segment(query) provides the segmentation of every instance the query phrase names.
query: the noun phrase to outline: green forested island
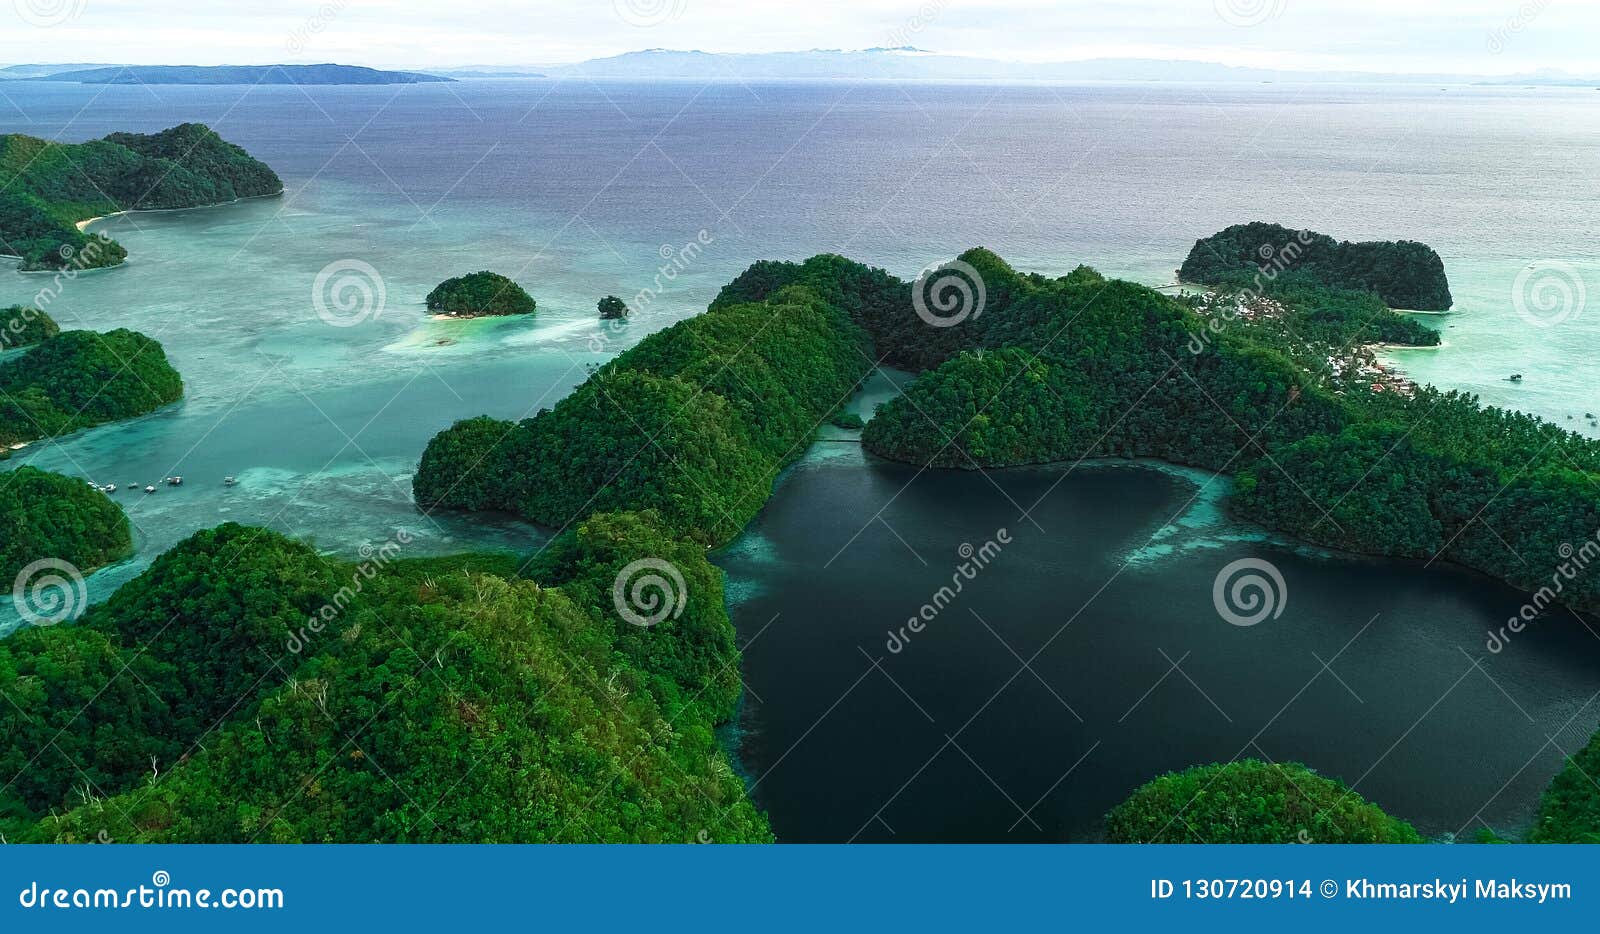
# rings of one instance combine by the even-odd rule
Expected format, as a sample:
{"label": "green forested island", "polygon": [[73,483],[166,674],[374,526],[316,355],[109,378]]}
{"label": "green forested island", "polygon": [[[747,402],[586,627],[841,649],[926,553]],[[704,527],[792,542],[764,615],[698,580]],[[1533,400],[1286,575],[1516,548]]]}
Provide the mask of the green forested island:
{"label": "green forested island", "polygon": [[133,546],[128,519],[117,504],[85,482],[25,466],[5,475],[0,483],[0,579],[13,582],[28,564],[46,558],[65,561],[85,573],[128,556]]}
{"label": "green forested island", "polygon": [[18,444],[144,415],[181,398],[184,384],[157,341],[137,332],[120,329],[106,333],[67,331],[56,334],[14,358],[0,360],[0,446]]}
{"label": "green forested island", "polygon": [[1280,225],[1258,222],[1233,226],[1197,242],[1178,272],[1182,281],[1212,285],[1231,284],[1263,274],[1303,276],[1323,286],[1375,293],[1393,308],[1446,312],[1453,304],[1443,262],[1434,249],[1415,241],[1342,242],[1324,234],[1292,230]]}
{"label": "green forested island", "polygon": [[60,333],[59,325],[47,314],[38,308],[21,306],[15,306],[0,310],[0,352],[35,345]]}
{"label": "green forested island", "polygon": [[1258,844],[1311,843],[1421,843],[1420,835],[1408,823],[1389,816],[1339,782],[1319,776],[1302,765],[1245,759],[1226,764],[1197,767],[1159,777],[1141,787],[1107,816],[1106,837],[1111,843],[1179,843]]}
{"label": "green forested island", "polygon": [[112,240],[79,231],[77,223],[121,211],[187,208],[220,204],[243,198],[277,194],[284,188],[280,178],[268,167],[203,125],[188,123],[154,134],[115,133],[101,140],[75,144],[57,143],[19,134],[0,135],[0,245],[21,260],[22,270],[87,269],[119,265],[127,252]]}
{"label": "green forested island", "polygon": [[[0,711],[0,767],[20,777],[0,795],[0,826],[9,841],[439,842],[760,842],[772,839],[713,735],[712,724],[730,716],[739,691],[736,652],[716,570],[698,549],[663,533],[648,514],[596,516],[573,531],[523,579],[510,559],[386,560],[395,542],[359,566],[340,565],[270,531],[230,525],[192,536],[74,625],[26,629],[0,643],[0,690],[17,702]],[[648,629],[630,625],[610,613],[610,593],[617,571],[640,554],[656,555],[678,566],[692,595],[681,615]],[[138,678],[112,678],[126,664]],[[97,793],[77,793],[87,779]]]}
{"label": "green forested island", "polygon": [[430,311],[455,317],[471,318],[475,317],[534,314],[538,304],[522,287],[507,277],[490,271],[479,271],[444,281],[434,288],[425,299],[426,306]]}

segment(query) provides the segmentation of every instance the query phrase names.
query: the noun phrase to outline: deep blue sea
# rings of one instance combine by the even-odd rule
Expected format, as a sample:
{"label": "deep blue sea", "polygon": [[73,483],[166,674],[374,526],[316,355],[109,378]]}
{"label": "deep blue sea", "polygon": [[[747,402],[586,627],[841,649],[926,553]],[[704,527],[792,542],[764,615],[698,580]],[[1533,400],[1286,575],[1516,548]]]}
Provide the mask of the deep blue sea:
{"label": "deep blue sea", "polygon": [[[135,328],[159,339],[187,382],[184,402],[149,418],[30,447],[13,460],[117,485],[138,537],[138,557],[90,579],[97,600],[192,531],[229,520],[266,525],[348,556],[407,531],[415,554],[488,547],[533,550],[547,533],[510,520],[421,515],[410,504],[410,474],[428,438],[457,419],[482,414],[518,419],[553,404],[596,364],[657,329],[702,310],[721,286],[754,260],[839,252],[904,275],[981,244],[1023,269],[1058,275],[1081,263],[1153,285],[1168,284],[1194,239],[1254,218],[1355,239],[1422,239],[1445,257],[1458,312],[1435,319],[1445,346],[1393,355],[1412,376],[1546,416],[1591,435],[1600,309],[1600,90],[1282,85],[1057,87],[826,82],[779,84],[485,80],[394,87],[85,87],[37,82],[0,83],[0,130],[74,141],[201,120],[272,165],[287,182],[284,197],[196,211],[118,216],[95,224],[130,249],[128,265],[64,283],[48,309],[66,327]],[[1347,688],[1324,676],[1249,754],[1298,758],[1344,779],[1430,833],[1521,827],[1566,747],[1600,722],[1600,672],[1587,634],[1543,633],[1472,672],[1483,638],[1521,599],[1466,575],[1307,556],[1185,512],[1186,486],[1152,469],[1066,480],[1055,515],[1002,584],[1006,599],[975,606],[1020,652],[1050,635],[1041,606],[1076,607],[1130,560],[1076,660],[1059,659],[1006,714],[990,742],[943,747],[962,711],[1010,674],[1005,655],[954,674],[949,666],[1000,645],[972,625],[884,663],[925,711],[878,704],[817,721],[838,693],[829,679],[862,660],[892,620],[919,606],[960,535],[1016,521],[1012,504],[980,475],[909,477],[834,452],[797,470],[749,536],[724,557],[749,653],[748,764],[780,835],[792,839],[1008,839],[1023,789],[1043,795],[1015,831],[1028,839],[1092,838],[1097,815],[1155,769],[1230,756],[1327,659],[1376,612],[1380,637],[1335,665]],[[1289,584],[1308,615],[1253,644],[1206,614],[1217,568],[1240,555],[1265,555],[1297,570]],[[513,276],[540,302],[533,320],[431,321],[421,299],[440,279],[485,267]],[[595,300],[651,290],[653,299],[622,328],[601,328]],[[52,280],[0,270],[0,305],[33,302]],[[1192,660],[1139,710],[1116,719],[1167,667],[1155,649]],[[1117,739],[1068,723],[1063,698],[1120,727]],[[829,640],[806,640],[807,614],[826,606]],[[917,807],[873,811],[903,781]],[[186,485],[147,496],[127,489],[177,474]],[[1095,741],[1105,744],[1063,785],[1049,785]],[[775,613],[797,639],[757,638]],[[1034,490],[1039,476],[1022,473],[1005,482]]]}

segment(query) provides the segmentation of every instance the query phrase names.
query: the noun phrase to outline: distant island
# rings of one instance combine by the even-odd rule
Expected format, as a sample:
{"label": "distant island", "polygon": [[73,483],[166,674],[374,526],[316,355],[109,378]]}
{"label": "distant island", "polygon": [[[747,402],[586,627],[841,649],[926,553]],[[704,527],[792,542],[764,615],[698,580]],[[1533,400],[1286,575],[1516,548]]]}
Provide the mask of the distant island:
{"label": "distant island", "polygon": [[56,143],[20,134],[0,135],[0,239],[21,262],[22,271],[94,269],[118,265],[126,259],[126,250],[110,238],[84,233],[81,222],[124,211],[193,208],[282,193],[283,183],[273,170],[202,124],[188,123],[155,134],[115,133],[101,140],[75,144]]}
{"label": "distant island", "polygon": [[426,307],[434,313],[463,318],[532,314],[536,311],[536,302],[522,287],[507,277],[486,270],[446,280],[426,296]]}
{"label": "distant island", "polygon": [[36,80],[90,84],[169,85],[382,85],[451,82],[451,78],[422,73],[379,70],[365,67],[333,64],[299,65],[268,65],[220,66],[151,66],[137,65],[111,66],[51,73],[32,77]]}
{"label": "distant island", "polygon": [[1391,307],[1411,310],[1448,311],[1454,304],[1442,259],[1431,247],[1414,241],[1342,242],[1326,235],[1304,230],[1294,230],[1275,224],[1258,222],[1233,226],[1197,242],[1179,270],[1181,281],[1212,285],[1243,284],[1260,275],[1270,278],[1303,277],[1321,286],[1375,293]]}

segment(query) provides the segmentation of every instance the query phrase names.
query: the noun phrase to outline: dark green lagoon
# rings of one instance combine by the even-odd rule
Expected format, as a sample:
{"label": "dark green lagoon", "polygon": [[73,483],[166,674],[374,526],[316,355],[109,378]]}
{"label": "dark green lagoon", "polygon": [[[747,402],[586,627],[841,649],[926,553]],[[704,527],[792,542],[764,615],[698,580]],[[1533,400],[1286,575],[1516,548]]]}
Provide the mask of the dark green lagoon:
{"label": "dark green lagoon", "polygon": [[[1272,543],[1252,529],[1233,527],[1217,509],[1220,480],[1154,465],[1100,465],[1001,471],[987,474],[931,471],[867,461],[853,445],[824,443],[791,472],[758,521],[722,558],[745,651],[744,765],[780,839],[788,841],[1085,841],[1097,839],[1103,814],[1138,785],[1164,771],[1239,757],[1299,761],[1343,781],[1430,836],[1470,836],[1486,824],[1507,835],[1521,832],[1565,751],[1581,749],[1600,710],[1600,658],[1594,635],[1567,614],[1536,625],[1496,655],[1486,650],[1486,629],[1502,625],[1523,603],[1523,595],[1463,571],[1322,554]],[[1213,582],[1225,565],[1249,557],[1270,561],[1284,576],[1285,611],[1250,628],[1228,624],[1212,604]],[[1013,540],[896,653],[888,638],[952,579],[964,543],[981,549],[1003,527]]]}

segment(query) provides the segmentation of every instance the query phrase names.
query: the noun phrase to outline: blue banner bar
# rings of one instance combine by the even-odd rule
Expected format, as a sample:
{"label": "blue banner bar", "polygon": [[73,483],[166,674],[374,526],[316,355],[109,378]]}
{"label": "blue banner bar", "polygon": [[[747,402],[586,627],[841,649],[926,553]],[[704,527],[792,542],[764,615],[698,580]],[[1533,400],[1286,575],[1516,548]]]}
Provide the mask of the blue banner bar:
{"label": "blue banner bar", "polygon": [[1349,931],[1355,924],[1448,923],[1453,930],[1502,929],[1509,923],[1570,924],[1592,930],[1599,908],[1600,848],[1515,846],[1188,847],[1060,846],[1016,847],[771,846],[761,847],[117,846],[0,846],[0,931],[283,929],[314,930],[395,925],[404,930],[479,922],[512,924],[515,930],[714,930],[719,926],[779,930],[1091,930],[1239,930],[1242,924],[1293,925],[1296,931]]}

